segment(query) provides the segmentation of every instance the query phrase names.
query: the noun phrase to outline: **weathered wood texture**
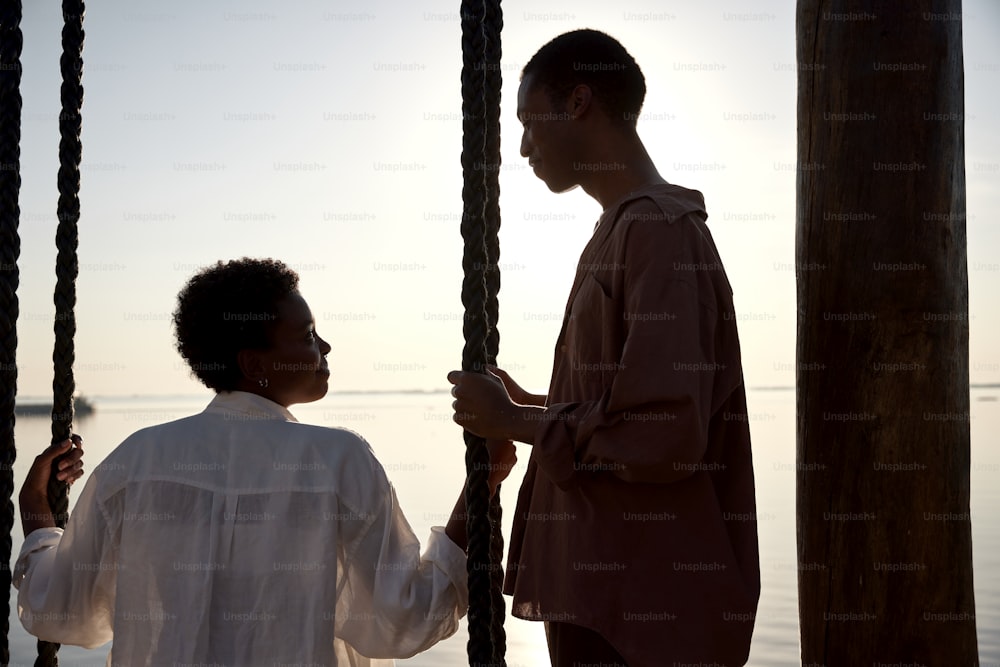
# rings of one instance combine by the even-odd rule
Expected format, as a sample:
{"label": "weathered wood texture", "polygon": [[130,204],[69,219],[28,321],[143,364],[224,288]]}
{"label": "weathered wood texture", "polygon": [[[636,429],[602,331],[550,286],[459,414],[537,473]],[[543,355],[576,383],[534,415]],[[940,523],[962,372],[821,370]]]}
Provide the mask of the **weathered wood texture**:
{"label": "weathered wood texture", "polygon": [[798,131],[796,266],[798,309],[797,374],[797,503],[798,571],[802,664],[842,666],[890,664],[967,666],[977,664],[969,501],[970,459],[963,60],[960,0],[861,1],[799,0],[797,5]]}

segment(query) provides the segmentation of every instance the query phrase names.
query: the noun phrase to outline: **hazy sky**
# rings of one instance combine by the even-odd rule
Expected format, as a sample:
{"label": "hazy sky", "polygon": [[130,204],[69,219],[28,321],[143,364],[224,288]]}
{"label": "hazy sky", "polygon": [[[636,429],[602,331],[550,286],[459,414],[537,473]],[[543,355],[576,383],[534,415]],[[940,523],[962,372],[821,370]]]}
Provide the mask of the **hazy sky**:
{"label": "hazy sky", "polygon": [[[321,334],[331,341],[332,388],[345,389],[440,388],[461,353],[460,38],[458,3],[105,1],[89,3],[85,24],[82,206],[76,378],[79,391],[92,395],[191,393],[201,391],[174,350],[169,318],[178,289],[198,266],[244,255],[278,257],[298,269]],[[559,33],[582,27],[600,28],[619,38],[638,60],[650,89],[638,130],[666,179],[704,192],[714,235],[734,289],[747,381],[751,387],[794,384],[795,55],[793,2],[519,2],[504,2],[501,361],[525,386],[544,388],[574,266],[601,210],[582,190],[556,196],[535,178],[517,151],[521,132],[514,113],[518,72],[538,47]],[[58,129],[60,5],[54,0],[25,2],[24,45],[19,391],[26,396],[50,392]],[[1000,228],[992,211],[1000,210],[999,9],[992,0],[966,0],[964,18],[972,382],[1000,382],[996,296],[1000,289]]]}

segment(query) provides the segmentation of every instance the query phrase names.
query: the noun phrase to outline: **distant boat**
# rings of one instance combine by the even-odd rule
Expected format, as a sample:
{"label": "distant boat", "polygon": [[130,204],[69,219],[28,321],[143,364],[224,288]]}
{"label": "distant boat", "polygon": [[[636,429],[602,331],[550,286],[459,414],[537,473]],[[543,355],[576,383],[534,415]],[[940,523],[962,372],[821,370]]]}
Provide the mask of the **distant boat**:
{"label": "distant boat", "polygon": [[[53,408],[52,402],[28,402],[28,403],[15,403],[15,416],[22,417],[42,416],[51,417]],[[91,415],[95,410],[94,406],[88,399],[83,396],[76,396],[73,402],[75,417],[83,417]]]}

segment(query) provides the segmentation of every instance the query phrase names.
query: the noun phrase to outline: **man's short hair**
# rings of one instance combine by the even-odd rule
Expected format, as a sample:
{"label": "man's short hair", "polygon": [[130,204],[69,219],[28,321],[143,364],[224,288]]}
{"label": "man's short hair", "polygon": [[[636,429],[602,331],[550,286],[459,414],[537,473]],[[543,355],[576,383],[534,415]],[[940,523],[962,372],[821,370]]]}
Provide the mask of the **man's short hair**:
{"label": "man's short hair", "polygon": [[595,98],[613,122],[635,126],[646,94],[645,78],[635,60],[617,40],[601,31],[582,29],[560,35],[541,47],[522,70],[522,78],[532,74],[534,85],[541,85],[555,105],[561,104],[577,85],[584,84],[590,87]]}

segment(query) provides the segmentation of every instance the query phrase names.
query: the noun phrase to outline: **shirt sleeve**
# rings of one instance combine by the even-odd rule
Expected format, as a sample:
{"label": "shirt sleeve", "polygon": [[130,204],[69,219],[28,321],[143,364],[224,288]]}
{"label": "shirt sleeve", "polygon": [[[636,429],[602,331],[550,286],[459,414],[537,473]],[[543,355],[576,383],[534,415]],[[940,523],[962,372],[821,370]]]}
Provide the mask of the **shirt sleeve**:
{"label": "shirt sleeve", "polygon": [[57,528],[44,528],[33,531],[26,538],[16,562],[12,581],[18,590],[18,615],[27,632],[45,641],[95,648],[111,640],[117,560],[102,512],[96,501],[96,480],[92,474],[75,507],[65,530]]}
{"label": "shirt sleeve", "polygon": [[344,574],[338,595],[335,633],[362,654],[371,658],[406,658],[420,652],[455,633],[468,605],[466,554],[438,527],[433,528],[425,552],[420,555],[420,544],[399,507],[395,492],[378,465],[382,502],[375,514],[370,514],[358,537],[346,544]]}
{"label": "shirt sleeve", "polygon": [[[702,238],[694,221],[681,219],[668,223],[662,219],[633,223],[628,227],[622,264],[621,295],[616,299],[612,289],[591,278],[577,296],[581,310],[576,313],[578,343],[602,353],[597,364],[576,362],[572,372],[589,372],[592,366],[611,380],[602,382],[600,397],[589,401],[551,404],[539,429],[534,453],[539,466],[561,487],[573,486],[577,475],[608,471],[626,482],[671,483],[714,465],[705,461],[710,419],[720,404],[742,381],[734,324],[726,328],[723,319],[731,305],[730,293],[721,302],[712,287],[728,281],[705,276],[704,272],[724,271],[710,242]],[[621,344],[608,345],[608,340],[621,339]],[[608,349],[615,349],[617,356],[608,356]]]}

